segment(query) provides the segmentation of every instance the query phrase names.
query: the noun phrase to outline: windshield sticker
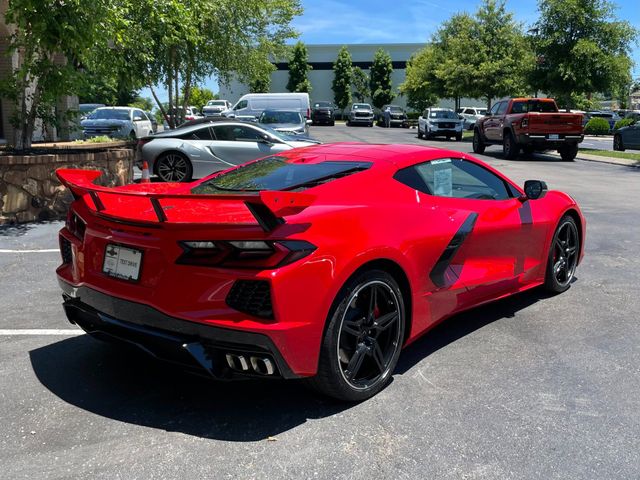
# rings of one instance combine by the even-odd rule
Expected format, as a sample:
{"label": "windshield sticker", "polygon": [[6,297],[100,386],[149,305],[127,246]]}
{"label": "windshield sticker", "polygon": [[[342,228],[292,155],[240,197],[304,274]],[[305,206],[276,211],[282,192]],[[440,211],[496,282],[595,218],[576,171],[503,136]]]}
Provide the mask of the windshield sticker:
{"label": "windshield sticker", "polygon": [[451,159],[439,159],[437,160],[432,160],[431,164],[434,165],[438,164],[451,163]]}
{"label": "windshield sticker", "polygon": [[451,197],[452,195],[452,169],[447,167],[434,170],[434,195],[438,196]]}

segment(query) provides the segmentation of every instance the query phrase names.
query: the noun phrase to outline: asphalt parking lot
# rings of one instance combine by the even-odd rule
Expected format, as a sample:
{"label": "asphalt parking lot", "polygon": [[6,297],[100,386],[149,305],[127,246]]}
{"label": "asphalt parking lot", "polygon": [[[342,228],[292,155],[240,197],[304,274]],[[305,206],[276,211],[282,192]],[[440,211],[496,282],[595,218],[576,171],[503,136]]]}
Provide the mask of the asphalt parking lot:
{"label": "asphalt parking lot", "polygon": [[[638,323],[640,268],[637,246],[640,238],[640,168],[581,161],[567,163],[547,154],[515,161],[502,160],[500,147],[490,147],[482,158],[521,184],[527,179],[544,179],[550,187],[566,191],[579,201],[587,220],[586,257],[577,272],[577,280],[565,294],[551,297],[534,290],[449,319],[404,351],[391,385],[373,399],[357,405],[343,405],[314,395],[294,382],[214,383],[158,364],[138,353],[100,343],[82,334],[65,320],[54,272],[59,262],[56,233],[60,223],[0,228],[0,425],[0,479],[108,478],[139,479],[189,478],[292,479],[626,479],[640,478],[640,327]],[[312,128],[312,135],[324,141],[357,141],[387,143],[416,143],[471,152],[471,142],[419,141],[415,130],[336,126]]]}

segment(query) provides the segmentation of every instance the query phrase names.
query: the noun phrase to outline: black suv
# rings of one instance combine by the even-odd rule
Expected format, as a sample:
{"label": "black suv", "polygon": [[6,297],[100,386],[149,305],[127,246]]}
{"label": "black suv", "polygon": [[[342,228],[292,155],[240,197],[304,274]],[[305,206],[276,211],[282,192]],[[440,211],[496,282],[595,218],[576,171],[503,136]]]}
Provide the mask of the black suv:
{"label": "black suv", "polygon": [[380,111],[377,115],[377,122],[379,126],[385,126],[385,119],[384,112],[388,107],[390,110],[390,126],[408,127],[408,118],[404,110],[400,106],[394,105],[384,105]]}
{"label": "black suv", "polygon": [[327,124],[332,126],[335,125],[335,107],[332,102],[324,101],[314,102],[311,113],[311,118],[313,125],[323,124]]}

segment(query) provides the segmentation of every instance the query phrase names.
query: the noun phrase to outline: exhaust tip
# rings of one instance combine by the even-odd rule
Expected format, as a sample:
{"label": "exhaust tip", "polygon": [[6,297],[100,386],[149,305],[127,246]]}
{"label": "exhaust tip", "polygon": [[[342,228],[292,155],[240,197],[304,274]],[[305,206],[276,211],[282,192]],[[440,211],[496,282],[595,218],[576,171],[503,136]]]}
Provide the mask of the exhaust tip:
{"label": "exhaust tip", "polygon": [[251,366],[255,372],[261,375],[273,375],[275,371],[273,363],[270,358],[264,357],[255,357],[250,357]]}
{"label": "exhaust tip", "polygon": [[235,354],[227,353],[226,356],[227,365],[233,370],[244,371],[242,372],[249,370],[249,364],[244,356]]}

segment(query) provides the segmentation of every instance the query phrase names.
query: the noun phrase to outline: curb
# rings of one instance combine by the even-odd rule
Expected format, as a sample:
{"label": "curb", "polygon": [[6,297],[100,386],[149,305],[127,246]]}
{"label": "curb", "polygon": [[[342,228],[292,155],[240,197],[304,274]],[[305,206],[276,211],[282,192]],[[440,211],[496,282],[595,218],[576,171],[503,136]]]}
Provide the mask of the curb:
{"label": "curb", "polygon": [[[591,155],[578,153],[575,159],[585,161],[598,163],[602,163],[614,165],[629,166],[629,167],[640,168],[640,161],[629,159]],[[551,152],[545,153],[556,157],[560,157],[559,153]]]}

